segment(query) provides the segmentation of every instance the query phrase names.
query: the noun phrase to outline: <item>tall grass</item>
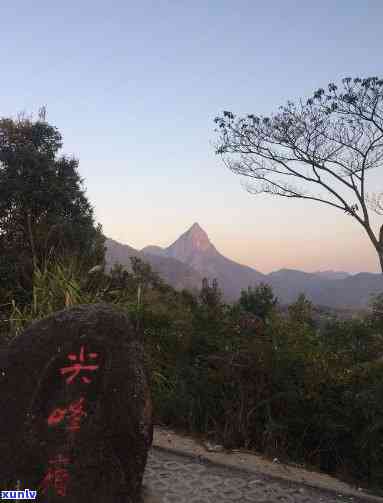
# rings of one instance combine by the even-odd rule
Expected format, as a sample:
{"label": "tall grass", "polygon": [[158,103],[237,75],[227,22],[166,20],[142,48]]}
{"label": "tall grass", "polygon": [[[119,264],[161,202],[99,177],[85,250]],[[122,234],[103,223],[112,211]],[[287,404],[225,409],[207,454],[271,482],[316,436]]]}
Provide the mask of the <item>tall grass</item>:
{"label": "tall grass", "polygon": [[97,293],[92,295],[83,288],[86,283],[86,276],[77,261],[73,260],[65,261],[49,261],[41,268],[35,267],[33,275],[33,280],[32,299],[29,304],[22,306],[17,305],[13,299],[8,320],[8,338],[12,338],[18,335],[25,326],[35,320],[37,320],[49,315],[59,310],[73,306],[77,304],[91,303],[97,301]]}

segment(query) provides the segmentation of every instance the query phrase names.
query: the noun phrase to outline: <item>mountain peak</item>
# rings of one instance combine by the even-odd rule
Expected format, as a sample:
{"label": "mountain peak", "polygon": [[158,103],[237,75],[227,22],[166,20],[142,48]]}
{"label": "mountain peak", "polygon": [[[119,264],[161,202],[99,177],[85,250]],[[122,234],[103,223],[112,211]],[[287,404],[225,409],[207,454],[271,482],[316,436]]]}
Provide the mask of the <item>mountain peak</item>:
{"label": "mountain peak", "polygon": [[206,232],[205,232],[196,221],[180,238],[187,242],[190,249],[202,251],[208,250],[208,249],[213,247]]}
{"label": "mountain peak", "polygon": [[207,234],[196,221],[190,228],[175,241],[172,245],[167,248],[167,255],[173,257],[183,262],[189,263],[193,264],[193,258],[201,254],[205,255],[206,254],[217,253]]}
{"label": "mountain peak", "polygon": [[200,231],[204,232],[202,228],[201,227],[198,222],[194,222],[194,224],[190,227],[189,231]]}

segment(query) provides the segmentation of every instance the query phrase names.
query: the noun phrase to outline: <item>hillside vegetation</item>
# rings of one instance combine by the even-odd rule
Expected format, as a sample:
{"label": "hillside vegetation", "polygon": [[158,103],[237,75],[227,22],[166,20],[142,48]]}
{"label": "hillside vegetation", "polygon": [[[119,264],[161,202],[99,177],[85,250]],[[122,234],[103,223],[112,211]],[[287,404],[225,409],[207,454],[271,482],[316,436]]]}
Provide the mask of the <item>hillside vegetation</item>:
{"label": "hillside vegetation", "polygon": [[376,487],[383,483],[383,456],[381,446],[383,439],[383,363],[380,357],[383,352],[383,296],[377,296],[369,313],[362,318],[338,320],[331,313],[316,310],[302,294],[289,308],[280,309],[271,289],[266,285],[243,291],[239,300],[232,305],[224,304],[217,282],[210,284],[205,280],[198,294],[176,290],[166,284],[140,258],[133,258],[130,273],[117,265],[108,274],[100,267],[86,272],[73,260],[65,262],[52,262],[34,272],[32,301],[22,306],[14,303],[2,306],[2,337],[3,347],[29,323],[53,312],[79,303],[110,302],[120,306],[130,313],[138,330],[143,330],[152,382],[156,421],[185,431],[203,434],[228,448],[245,447],[285,461],[301,462],[347,479],[352,478]]}

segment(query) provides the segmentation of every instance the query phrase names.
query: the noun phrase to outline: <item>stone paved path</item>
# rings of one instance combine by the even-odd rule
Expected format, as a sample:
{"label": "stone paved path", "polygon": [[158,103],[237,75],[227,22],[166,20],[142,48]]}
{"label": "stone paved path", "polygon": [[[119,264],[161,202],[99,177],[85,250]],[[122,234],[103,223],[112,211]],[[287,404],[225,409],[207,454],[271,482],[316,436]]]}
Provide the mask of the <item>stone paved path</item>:
{"label": "stone paved path", "polygon": [[262,503],[360,503],[367,501],[362,498],[331,493],[308,487],[295,482],[271,479],[262,474],[258,476],[239,470],[215,465],[154,448],[149,456],[144,479],[144,484],[148,486],[151,492],[159,497],[162,503],[230,503],[234,502],[243,503],[251,502]]}

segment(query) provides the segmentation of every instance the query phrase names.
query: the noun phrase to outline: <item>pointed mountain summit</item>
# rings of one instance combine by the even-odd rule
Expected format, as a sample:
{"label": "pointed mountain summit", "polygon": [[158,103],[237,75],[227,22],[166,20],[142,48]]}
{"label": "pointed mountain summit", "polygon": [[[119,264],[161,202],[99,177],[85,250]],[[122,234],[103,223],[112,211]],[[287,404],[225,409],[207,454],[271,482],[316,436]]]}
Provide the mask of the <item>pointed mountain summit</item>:
{"label": "pointed mountain summit", "polygon": [[195,223],[171,245],[166,250],[166,255],[175,258],[190,265],[193,265],[195,261],[199,262],[198,259],[199,255],[214,255],[218,253],[214,246],[210,241],[206,232],[202,229],[198,223]]}
{"label": "pointed mountain summit", "polygon": [[241,289],[258,282],[264,278],[264,275],[249,267],[237,263],[223,256],[215,247],[211,242],[206,232],[198,223],[194,223],[190,228],[177,239],[174,243],[163,250],[167,257],[171,257],[190,266],[203,276],[212,279],[218,279],[219,286],[224,290],[228,298],[235,298],[239,296]]}
{"label": "pointed mountain summit", "polygon": [[167,248],[161,248],[154,246],[149,246],[143,249],[144,253],[154,254],[174,259],[190,267],[202,276],[211,279],[217,278],[220,288],[224,291],[227,298],[234,299],[239,296],[241,289],[259,282],[263,280],[265,276],[254,269],[237,263],[223,256],[213,245],[204,229],[196,222],[192,226]]}
{"label": "pointed mountain summit", "polygon": [[188,237],[193,243],[196,247],[200,247],[204,248],[207,245],[211,245],[209,238],[207,234],[196,221],[190,228],[190,229],[183,234],[179,239],[183,236]]}

